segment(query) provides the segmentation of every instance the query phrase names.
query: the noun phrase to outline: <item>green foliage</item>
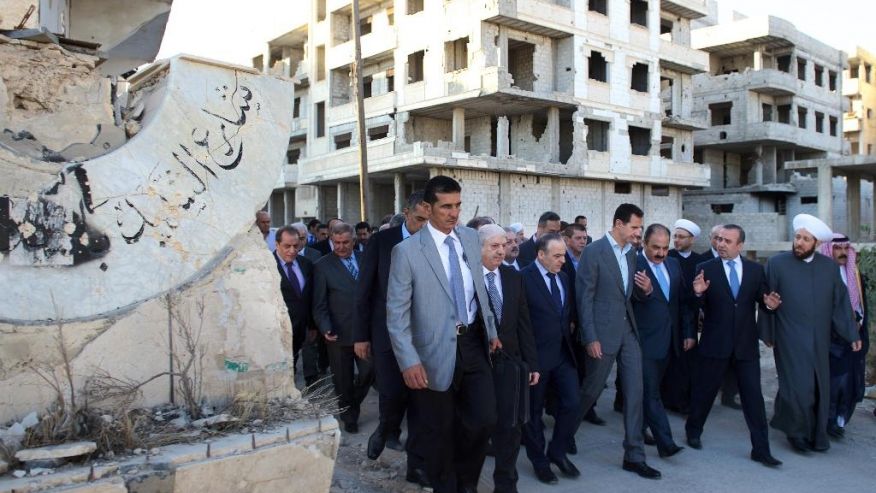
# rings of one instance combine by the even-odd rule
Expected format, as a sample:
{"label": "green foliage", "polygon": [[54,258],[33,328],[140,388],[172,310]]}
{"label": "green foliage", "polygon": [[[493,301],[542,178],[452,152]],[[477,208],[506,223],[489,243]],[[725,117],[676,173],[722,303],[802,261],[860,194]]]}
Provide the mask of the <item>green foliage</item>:
{"label": "green foliage", "polygon": [[[876,326],[873,322],[874,307],[876,307],[876,249],[871,247],[867,247],[858,252],[857,261],[861,275],[866,279],[867,305],[867,315],[869,335],[869,339],[872,346],[876,341]],[[867,380],[870,385],[876,383],[876,350],[871,350],[867,358],[868,363]]]}

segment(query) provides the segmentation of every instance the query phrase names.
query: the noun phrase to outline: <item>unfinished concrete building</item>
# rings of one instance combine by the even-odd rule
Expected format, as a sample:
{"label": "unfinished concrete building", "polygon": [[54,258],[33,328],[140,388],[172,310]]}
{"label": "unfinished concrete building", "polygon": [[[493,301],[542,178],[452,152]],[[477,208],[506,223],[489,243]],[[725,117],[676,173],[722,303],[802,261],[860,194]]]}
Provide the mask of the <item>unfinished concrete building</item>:
{"label": "unfinished concrete building", "polygon": [[843,94],[849,101],[848,111],[844,114],[843,129],[845,139],[849,142],[851,155],[865,155],[876,156],[876,67],[876,57],[861,47],[856,47],[855,51],[849,55],[848,67],[843,73]]}
{"label": "unfinished concrete building", "polygon": [[[817,178],[795,172],[798,167],[791,162],[841,158],[844,151],[842,74],[846,64],[845,54],[799,31],[789,22],[772,16],[744,19],[694,30],[692,34],[692,46],[710,53],[710,72],[694,77],[694,111],[708,113],[709,128],[695,132],[695,160],[711,167],[711,183],[706,189],[685,191],[684,214],[706,228],[715,224],[732,222],[744,225],[749,233],[748,250],[771,251],[784,249],[790,233],[790,218],[801,212],[823,215],[830,222],[830,200],[819,195]],[[845,222],[845,211],[839,207],[832,219],[835,227]],[[834,193],[827,178],[828,198]]]}
{"label": "unfinished concrete building", "polygon": [[[591,234],[603,234],[618,203],[633,202],[645,207],[649,221],[673,222],[681,212],[681,188],[708,185],[709,168],[694,163],[692,130],[705,127],[705,121],[694,114],[692,75],[707,71],[708,55],[690,47],[690,20],[707,15],[705,0],[485,0],[360,0],[366,131],[373,194],[370,220],[400,209],[406,195],[439,172],[456,177],[463,185],[464,216],[489,215],[501,223],[522,222],[531,231],[540,212],[551,208],[567,219],[583,213],[590,218]],[[313,0],[305,3],[299,22],[273,38],[253,61],[256,68],[292,77],[296,82],[293,129],[284,179],[271,198],[269,206],[275,225],[306,217],[357,219],[359,209],[357,136],[350,66],[353,59],[352,16],[350,0]]]}

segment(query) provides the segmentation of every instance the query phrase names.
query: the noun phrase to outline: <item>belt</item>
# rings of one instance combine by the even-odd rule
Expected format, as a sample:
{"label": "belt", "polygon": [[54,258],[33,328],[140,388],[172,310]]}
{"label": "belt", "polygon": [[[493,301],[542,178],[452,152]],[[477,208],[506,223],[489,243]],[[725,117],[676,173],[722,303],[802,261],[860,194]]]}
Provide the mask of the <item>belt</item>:
{"label": "belt", "polygon": [[473,324],[467,324],[457,323],[455,327],[456,335],[461,336],[474,331],[482,328],[481,324],[476,320]]}

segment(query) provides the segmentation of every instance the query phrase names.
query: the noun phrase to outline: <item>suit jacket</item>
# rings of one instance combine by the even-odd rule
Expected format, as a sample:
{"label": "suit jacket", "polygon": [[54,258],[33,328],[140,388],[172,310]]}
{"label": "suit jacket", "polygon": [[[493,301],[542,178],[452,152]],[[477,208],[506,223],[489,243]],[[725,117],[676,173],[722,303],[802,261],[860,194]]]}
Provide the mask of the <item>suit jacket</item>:
{"label": "suit jacket", "polygon": [[[417,364],[423,364],[428,378],[429,390],[446,391],[451,384],[455,366],[457,344],[455,328],[456,318],[452,292],[437,248],[428,227],[424,227],[409,239],[396,245],[392,252],[387,298],[387,327],[394,352],[400,369],[405,370]],[[466,227],[458,226],[455,231],[462,244],[465,260],[472,274],[476,298],[480,307],[489,307],[483,276],[479,241],[475,231]],[[484,350],[488,353],[488,340],[497,337],[496,321],[490,310],[481,310],[482,320],[486,329]]]}
{"label": "suit jacket", "polygon": [[306,258],[298,255],[296,259],[303,275],[305,284],[300,295],[294,289],[287,276],[284,265],[276,253],[273,253],[281,279],[280,288],[285,303],[292,323],[293,331],[305,330],[314,327],[311,312],[313,285],[313,264]]}
{"label": "suit jacket", "polygon": [[698,265],[696,271],[703,271],[705,279],[710,282],[709,289],[697,300],[704,314],[702,331],[699,343],[699,355],[712,358],[728,358],[735,355],[736,359],[747,360],[759,358],[758,332],[755,315],[758,305],[762,305],[763,296],[768,290],[764,268],[759,264],[740,257],[742,264],[742,278],[737,299],[733,298],[721,258],[708,260]]}
{"label": "suit jacket", "polygon": [[[564,272],[569,282],[571,294],[571,300],[573,300],[573,305],[577,298],[575,290],[575,281],[577,273],[572,260],[572,257],[567,250],[565,258],[565,262],[560,271]],[[573,324],[578,325],[577,316],[577,309],[575,309],[575,317],[572,321]]]}
{"label": "suit jacket", "polygon": [[377,233],[371,237],[362,259],[356,302],[358,315],[354,320],[354,342],[372,342],[374,351],[388,351],[392,349],[387,330],[386,301],[389,279],[391,257],[393,248],[402,241],[402,226],[397,226]]}
{"label": "suit jacket", "polygon": [[[501,277],[502,297],[502,313],[497,325],[498,335],[505,352],[527,363],[531,372],[539,372],[538,357],[535,340],[533,335],[526,295],[524,289],[524,283],[522,274],[512,267],[501,264],[498,269]],[[491,303],[491,309],[495,310]]]}
{"label": "suit jacket", "polygon": [[[346,346],[351,346],[353,342],[353,321],[356,315],[355,301],[357,282],[338,255],[331,254],[323,257],[314,266],[313,316],[318,328],[322,334],[335,333],[338,337],[337,343]],[[352,252],[358,262],[358,252]]]}
{"label": "suit jacket", "polygon": [[686,298],[683,275],[676,258],[667,257],[663,262],[669,274],[669,299],[664,295],[657,278],[644,255],[639,254],[637,258],[637,270],[646,272],[650,279],[654,289],[649,297],[638,291],[634,292],[633,305],[643,356],[650,359],[662,359],[668,357],[670,349],[681,355],[683,338],[695,338],[689,310],[684,309],[683,302]]}
{"label": "suit jacket", "polygon": [[579,335],[583,344],[599,341],[603,352],[610,355],[616,354],[619,349],[624,332],[630,327],[637,335],[637,328],[631,301],[631,296],[634,289],[634,275],[636,271],[636,249],[631,247],[626,256],[629,274],[627,285],[623,285],[621,272],[611,245],[605,235],[584,249],[576,278],[576,291],[578,311]]}
{"label": "suit jacket", "polygon": [[534,262],[537,256],[536,241],[537,241],[534,235],[519,245],[519,253],[517,259],[518,265],[520,266],[521,270],[530,264]]}
{"label": "suit jacket", "polygon": [[319,252],[322,255],[326,255],[332,253],[332,249],[328,237],[315,243],[309,246]]}
{"label": "suit jacket", "polygon": [[533,329],[533,333],[539,357],[539,366],[544,372],[557,367],[563,360],[563,350],[574,366],[576,362],[571,329],[571,324],[574,317],[574,300],[569,279],[564,272],[558,272],[557,281],[562,284],[565,294],[562,310],[558,310],[545,281],[537,265],[532,263],[521,271]]}
{"label": "suit jacket", "polygon": [[303,252],[299,252],[299,255],[302,255],[308,259],[313,263],[319,260],[323,255],[320,251],[316,250],[311,246],[306,246]]}

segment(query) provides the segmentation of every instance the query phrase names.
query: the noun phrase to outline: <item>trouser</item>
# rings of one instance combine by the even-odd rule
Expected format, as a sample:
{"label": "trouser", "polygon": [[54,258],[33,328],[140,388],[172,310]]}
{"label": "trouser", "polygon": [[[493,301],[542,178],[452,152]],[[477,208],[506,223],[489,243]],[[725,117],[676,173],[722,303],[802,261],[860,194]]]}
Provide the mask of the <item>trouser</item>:
{"label": "trouser", "polygon": [[[528,458],[536,469],[549,467],[549,459],[565,459],[570,444],[578,426],[579,403],[577,371],[569,358],[565,356],[559,365],[551,369],[542,370],[538,384],[531,388],[530,399],[530,418],[523,430],[523,440]],[[556,403],[554,412],[555,422],[551,441],[546,448],[544,433],[544,424],[542,418],[546,394],[550,391],[554,397]]]}
{"label": "trouser", "polygon": [[522,430],[522,425],[508,426],[497,424],[492,436],[492,443],[495,457],[494,480],[494,491],[505,493],[515,492],[518,479],[516,464],[521,444]]}
{"label": "trouser", "polygon": [[[373,373],[371,363],[356,356],[351,345],[342,345],[336,342],[330,342],[326,344],[332,371],[332,378],[340,409],[340,420],[344,423],[357,423],[361,404],[368,392],[373,381]],[[358,374],[354,373],[354,364]]]}
{"label": "trouser", "polygon": [[695,362],[697,351],[696,346],[689,350],[678,353],[670,348],[667,366],[660,388],[662,401],[666,409],[682,412],[689,411],[692,386],[693,373],[695,369]]}
{"label": "trouser", "polygon": [[648,358],[643,358],[643,380],[644,394],[643,407],[645,423],[650,429],[656,441],[658,450],[662,452],[668,451],[671,447],[675,445],[660,393],[660,386],[667,364],[667,358],[656,359]]}
{"label": "trouser", "polygon": [[[409,403],[410,391],[405,384],[395,356],[391,348],[378,351],[372,346],[372,357],[378,393],[379,427],[384,436],[399,436],[401,432],[401,424],[406,414],[408,415],[408,441],[417,430],[410,424],[412,411]],[[423,458],[409,451],[407,451],[408,468],[423,468]]]}
{"label": "trouser", "polygon": [[305,380],[306,385],[312,384],[319,376],[319,340],[324,339],[322,335],[317,333],[315,338],[311,340],[306,339],[302,344],[300,360],[302,361],[302,374]]}

